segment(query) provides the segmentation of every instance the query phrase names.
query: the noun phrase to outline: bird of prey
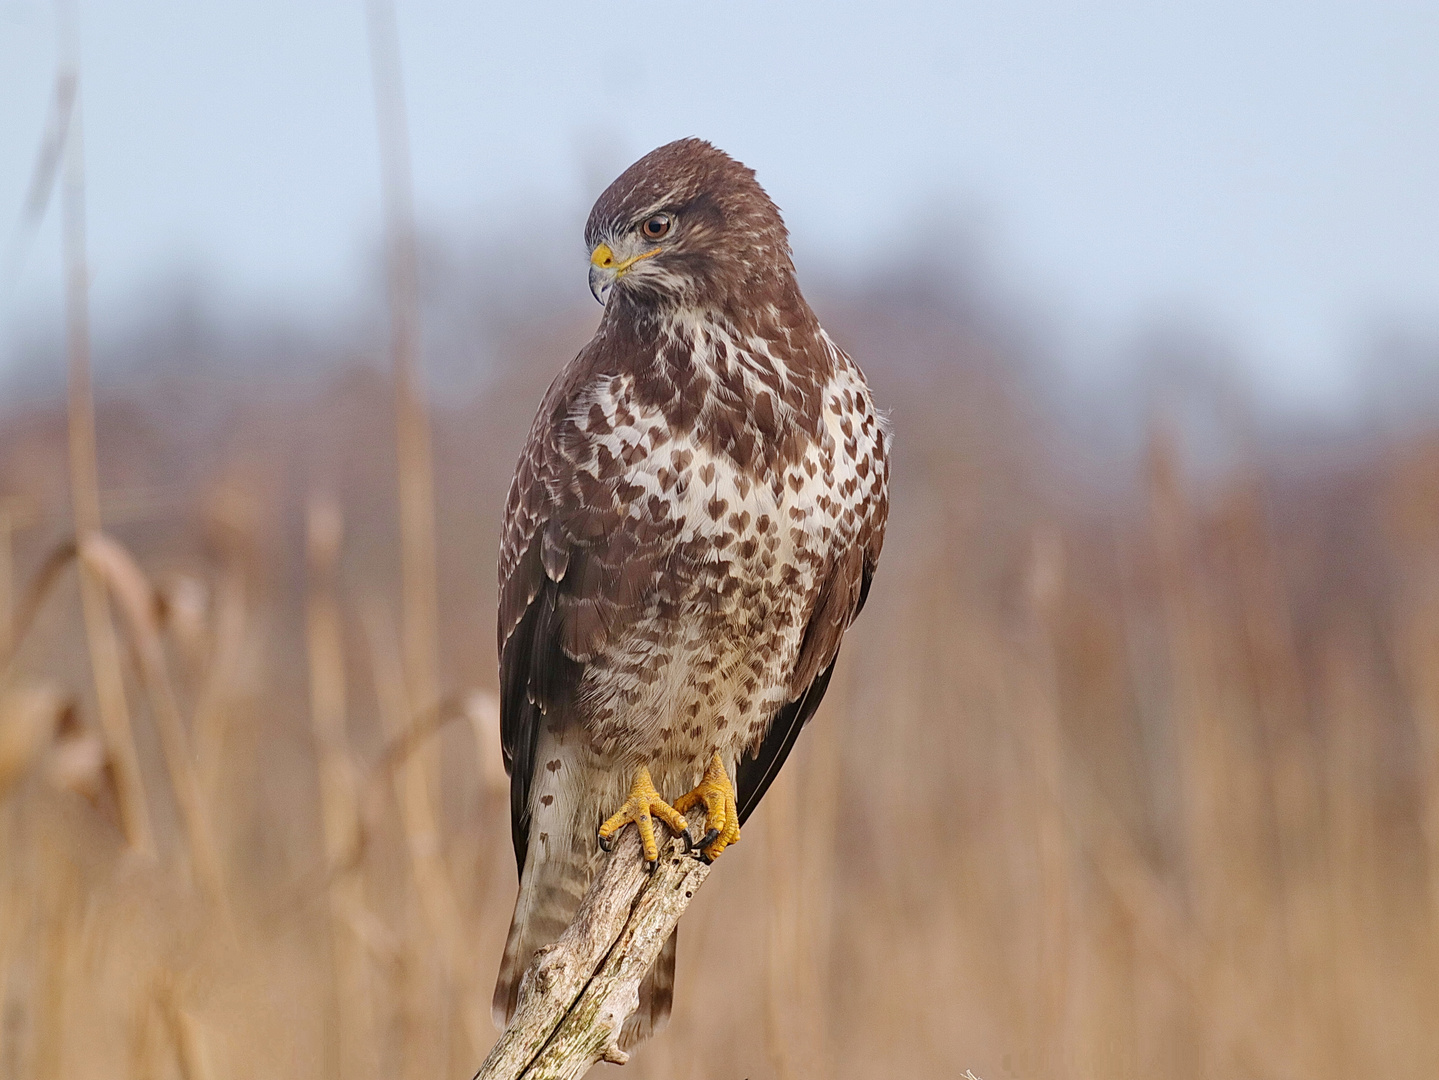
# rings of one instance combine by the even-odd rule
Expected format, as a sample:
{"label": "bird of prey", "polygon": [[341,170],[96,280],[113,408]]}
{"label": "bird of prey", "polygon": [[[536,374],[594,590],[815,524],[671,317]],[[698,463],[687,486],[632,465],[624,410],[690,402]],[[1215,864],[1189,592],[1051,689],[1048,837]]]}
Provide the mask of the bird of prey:
{"label": "bird of prey", "polygon": [[[689,840],[683,813],[702,804],[707,822],[696,853],[710,861],[735,841],[824,695],[844,633],[865,604],[886,524],[889,430],[858,367],[828,336],[798,288],[784,221],[751,170],[705,141],[685,138],[654,150],[624,171],[597,200],[586,223],[590,288],[605,308],[594,337],[555,378],[530,429],[506,502],[499,566],[499,635],[502,756],[511,779],[512,836],[521,884],[493,1000],[494,1020],[503,1027],[514,1014],[520,979],[537,949],[555,941],[572,918],[606,848],[625,825],[636,824],[648,864],[658,859],[655,821]],[[668,1019],[674,979],[673,936],[642,986],[640,1004],[620,1040],[631,1046]]]}

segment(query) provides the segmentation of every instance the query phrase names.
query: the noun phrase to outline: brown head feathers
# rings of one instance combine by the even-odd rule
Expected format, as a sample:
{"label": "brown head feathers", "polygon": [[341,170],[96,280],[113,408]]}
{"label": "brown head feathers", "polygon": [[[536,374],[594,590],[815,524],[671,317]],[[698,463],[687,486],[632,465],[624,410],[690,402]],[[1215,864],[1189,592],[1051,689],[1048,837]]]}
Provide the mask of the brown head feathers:
{"label": "brown head feathers", "polygon": [[[706,141],[689,137],[659,147],[632,164],[605,190],[593,207],[586,226],[586,244],[591,251],[601,244],[646,252],[644,262],[637,262],[617,285],[616,292],[630,302],[724,309],[742,301],[745,306],[774,301],[793,288],[794,272],[787,232],[777,207],[757,181],[752,170]],[[671,228],[663,238],[651,243],[642,228],[656,213],[668,217]]]}

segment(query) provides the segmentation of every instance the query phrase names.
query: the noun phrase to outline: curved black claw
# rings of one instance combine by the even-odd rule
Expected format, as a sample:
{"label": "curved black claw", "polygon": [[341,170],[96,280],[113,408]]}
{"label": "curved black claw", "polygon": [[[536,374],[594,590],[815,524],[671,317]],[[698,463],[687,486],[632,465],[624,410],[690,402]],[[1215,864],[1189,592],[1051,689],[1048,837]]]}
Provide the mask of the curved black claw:
{"label": "curved black claw", "polygon": [[709,847],[720,835],[720,830],[711,827],[701,838],[685,850],[695,858],[707,864],[712,864],[713,858],[707,854],[705,849]]}
{"label": "curved black claw", "polygon": [[683,843],[683,854],[688,854],[693,850],[694,846],[689,830],[687,828],[682,830],[678,837]]}
{"label": "curved black claw", "polygon": [[657,860],[645,860],[645,872],[652,875],[657,865]]}
{"label": "curved black claw", "polygon": [[613,837],[607,838],[597,833],[598,841],[600,848],[607,853],[613,850]]}

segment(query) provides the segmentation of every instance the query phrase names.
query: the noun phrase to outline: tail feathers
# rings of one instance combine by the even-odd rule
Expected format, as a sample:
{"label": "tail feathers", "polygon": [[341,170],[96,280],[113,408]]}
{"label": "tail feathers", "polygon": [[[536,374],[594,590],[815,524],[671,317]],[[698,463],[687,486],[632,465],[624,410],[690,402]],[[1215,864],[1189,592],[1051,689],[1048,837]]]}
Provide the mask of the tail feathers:
{"label": "tail feathers", "polygon": [[677,927],[662,947],[652,968],[640,985],[638,1009],[627,1020],[622,1030],[619,1042],[622,1049],[627,1050],[664,1030],[670,1019],[674,995],[677,934]]}
{"label": "tail feathers", "polygon": [[570,923],[593,876],[594,865],[592,855],[576,850],[567,858],[556,855],[544,860],[530,858],[525,869],[492,1000],[492,1018],[497,1028],[503,1030],[512,1019],[517,1005],[521,980],[537,950],[556,941]]}
{"label": "tail feathers", "polygon": [[507,1027],[516,1010],[520,981],[533,953],[532,949],[526,949],[522,957],[521,950],[523,942],[523,925],[517,914],[511,925],[493,995],[491,1008],[492,1020],[496,1028],[502,1031]]}

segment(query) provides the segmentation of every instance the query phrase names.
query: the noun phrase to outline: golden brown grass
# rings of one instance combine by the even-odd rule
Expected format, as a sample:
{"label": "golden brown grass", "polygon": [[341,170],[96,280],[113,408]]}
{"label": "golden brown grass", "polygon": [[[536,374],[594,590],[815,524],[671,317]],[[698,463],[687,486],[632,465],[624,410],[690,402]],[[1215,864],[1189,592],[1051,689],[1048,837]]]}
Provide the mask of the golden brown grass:
{"label": "golden brown grass", "polygon": [[[994,370],[957,338],[946,363],[874,369],[900,433],[892,532],[870,606],[847,646],[830,697],[780,781],[685,918],[673,1026],[628,1065],[629,1076],[663,1078],[947,1076],[1105,1078],[1432,1076],[1439,1051],[1439,464],[1439,436],[1356,447],[1303,467],[1258,456],[1202,485],[1189,475],[1181,446],[1158,427],[1140,468],[1084,496]],[[515,889],[493,698],[492,569],[501,495],[542,383],[573,341],[515,346],[519,362],[476,403],[434,417],[440,701],[416,717],[406,667],[392,401],[386,382],[360,371],[298,401],[237,408],[198,437],[174,432],[166,384],[98,408],[98,521],[79,564],[104,590],[121,685],[93,668],[75,570],[63,560],[0,684],[0,1077],[468,1077],[492,1038],[484,1008]],[[25,611],[28,584],[73,531],[61,411],[10,415],[0,436],[0,486],[15,577],[0,586],[8,612]],[[138,844],[103,699],[123,697],[133,722],[135,778],[156,854]]]}

